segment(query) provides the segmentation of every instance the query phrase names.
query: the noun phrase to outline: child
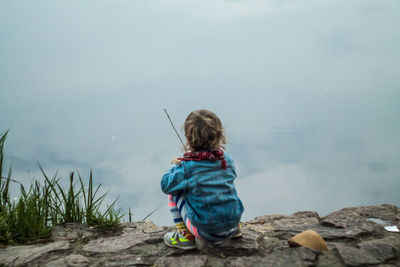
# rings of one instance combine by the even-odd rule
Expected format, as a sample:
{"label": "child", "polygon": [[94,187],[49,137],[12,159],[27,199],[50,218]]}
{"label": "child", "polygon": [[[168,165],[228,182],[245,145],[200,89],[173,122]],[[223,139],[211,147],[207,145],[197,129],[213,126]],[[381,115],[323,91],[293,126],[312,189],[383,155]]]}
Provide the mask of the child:
{"label": "child", "polygon": [[176,232],[165,233],[164,240],[168,246],[184,249],[195,249],[195,237],[210,242],[217,242],[227,239],[241,236],[240,232],[239,223],[244,209],[241,201],[237,195],[233,181],[236,177],[235,167],[232,158],[221,150],[226,142],[222,125],[220,120],[213,112],[206,110],[198,110],[190,113],[184,124],[184,128],[187,145],[187,151],[182,158],[176,158],[171,161],[171,166],[168,172],[162,176],[161,185],[162,191],[169,195],[169,206],[177,228]]}

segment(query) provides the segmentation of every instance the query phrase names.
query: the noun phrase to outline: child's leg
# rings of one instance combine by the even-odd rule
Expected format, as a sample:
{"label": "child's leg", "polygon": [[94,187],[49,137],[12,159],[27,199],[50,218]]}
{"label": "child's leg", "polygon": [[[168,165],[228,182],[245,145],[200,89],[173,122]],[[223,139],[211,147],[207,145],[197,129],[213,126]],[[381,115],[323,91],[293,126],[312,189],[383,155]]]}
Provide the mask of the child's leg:
{"label": "child's leg", "polygon": [[[186,226],[183,217],[186,217],[186,209],[185,205],[184,198],[181,197],[181,195],[175,196],[168,195],[169,201],[169,207],[178,231],[181,236],[189,240],[193,240],[195,238]],[[183,211],[184,214],[180,213]]]}
{"label": "child's leg", "polygon": [[230,231],[220,233],[211,235],[203,232],[200,232],[190,221],[187,214],[187,210],[185,200],[181,195],[173,196],[169,195],[169,204],[170,210],[173,216],[174,222],[176,225],[179,234],[183,237],[189,240],[193,240],[193,242],[195,238],[202,240],[206,240],[212,242],[216,242],[224,240],[232,236],[235,238],[241,236],[240,232],[237,232],[239,228],[235,228]]}

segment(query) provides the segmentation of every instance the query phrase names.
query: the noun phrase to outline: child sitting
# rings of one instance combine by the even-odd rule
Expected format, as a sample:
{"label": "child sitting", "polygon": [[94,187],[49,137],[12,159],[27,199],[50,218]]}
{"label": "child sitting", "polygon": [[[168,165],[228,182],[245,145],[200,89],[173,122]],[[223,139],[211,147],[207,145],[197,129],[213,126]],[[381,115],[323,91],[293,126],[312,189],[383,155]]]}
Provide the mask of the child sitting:
{"label": "child sitting", "polygon": [[198,110],[190,113],[184,124],[184,128],[187,144],[187,152],[180,158],[172,159],[169,171],[163,175],[161,182],[162,191],[169,195],[169,206],[178,231],[166,233],[164,239],[166,245],[183,249],[195,249],[195,238],[211,242],[216,242],[231,238],[240,236],[239,222],[244,209],[241,201],[237,195],[233,181],[236,177],[235,167],[232,158],[222,150],[226,142],[222,125],[220,120],[213,112],[206,110]]}

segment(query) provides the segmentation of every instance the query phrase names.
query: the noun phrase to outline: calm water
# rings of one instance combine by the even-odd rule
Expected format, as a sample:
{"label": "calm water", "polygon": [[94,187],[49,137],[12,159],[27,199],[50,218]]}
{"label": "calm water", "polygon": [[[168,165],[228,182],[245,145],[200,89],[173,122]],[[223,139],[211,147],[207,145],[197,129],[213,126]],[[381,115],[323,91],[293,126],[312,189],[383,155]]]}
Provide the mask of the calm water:
{"label": "calm water", "polygon": [[163,206],[150,218],[159,224],[172,224],[159,183],[162,175],[168,168],[170,159],[181,154],[180,144],[163,112],[164,106],[168,109],[176,125],[180,127],[191,110],[207,108],[218,114],[224,123],[229,141],[227,149],[234,159],[238,170],[237,189],[246,207],[244,219],[271,213],[287,214],[300,210],[316,210],[322,215],[345,206],[384,203],[400,204],[400,16],[400,1],[226,1],[216,0],[192,1],[148,1],[34,1],[9,1],[0,3],[0,131],[11,128],[6,145],[7,162],[13,161],[14,178],[27,182],[34,177],[41,179],[36,162],[40,162],[51,175],[58,169],[62,177],[77,169],[85,176],[93,168],[95,179],[114,197],[119,196],[119,205],[125,210],[131,206],[137,221],[154,209]]}

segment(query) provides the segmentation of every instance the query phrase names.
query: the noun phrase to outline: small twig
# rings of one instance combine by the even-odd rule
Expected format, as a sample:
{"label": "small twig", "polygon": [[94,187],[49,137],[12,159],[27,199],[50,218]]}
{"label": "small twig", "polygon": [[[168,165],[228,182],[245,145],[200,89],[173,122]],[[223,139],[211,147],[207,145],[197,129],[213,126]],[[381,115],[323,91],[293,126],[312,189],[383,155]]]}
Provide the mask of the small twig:
{"label": "small twig", "polygon": [[166,109],[167,108],[164,108],[164,112],[165,112],[172,126],[180,141],[185,149],[186,151],[186,147],[180,136],[173,123]]}

